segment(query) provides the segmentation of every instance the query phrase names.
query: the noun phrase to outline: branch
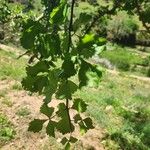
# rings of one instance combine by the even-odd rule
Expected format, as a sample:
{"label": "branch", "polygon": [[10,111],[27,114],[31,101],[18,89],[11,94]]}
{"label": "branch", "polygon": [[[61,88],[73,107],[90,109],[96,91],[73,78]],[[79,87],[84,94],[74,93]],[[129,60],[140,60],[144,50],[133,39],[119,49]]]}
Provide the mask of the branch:
{"label": "branch", "polygon": [[[74,8],[75,0],[72,0],[71,7],[70,21],[68,31],[68,35],[69,37],[68,42],[68,46],[67,53],[69,53],[71,46],[72,40],[72,36],[71,32],[73,28],[72,25],[73,27],[73,20]],[[66,108],[69,124],[70,131],[70,135],[71,137],[72,131],[71,120],[69,110],[69,99],[66,99]],[[65,81],[68,82],[68,79]]]}
{"label": "branch", "polygon": [[[116,10],[118,6],[117,2],[116,4],[115,2],[114,5],[112,9],[110,10],[108,10],[107,6],[105,7],[100,7],[98,11],[96,17],[95,15],[92,21],[88,27],[87,27],[85,31],[84,36],[91,31],[92,28],[100,18],[106,14],[110,14],[110,15],[114,13]],[[102,9],[104,10],[101,10]]]}
{"label": "branch", "polygon": [[72,37],[71,33],[72,29],[73,19],[74,8],[75,0],[72,0],[71,9],[70,21],[68,31],[68,37],[69,35],[68,43],[68,47],[67,52],[69,53],[72,41]]}
{"label": "branch", "polygon": [[27,51],[26,52],[18,56],[17,59],[19,59],[25,55],[30,53],[31,52]]}
{"label": "branch", "polygon": [[72,133],[72,131],[71,120],[69,110],[69,99],[66,99],[66,109],[69,123],[70,133],[70,137]]}
{"label": "branch", "polygon": [[148,26],[147,25],[142,19],[141,11],[142,9],[140,6],[140,5],[137,0],[136,1],[137,8],[136,11],[137,9],[137,13],[139,16],[140,20],[141,20],[143,25],[148,32],[150,33],[150,27]]}

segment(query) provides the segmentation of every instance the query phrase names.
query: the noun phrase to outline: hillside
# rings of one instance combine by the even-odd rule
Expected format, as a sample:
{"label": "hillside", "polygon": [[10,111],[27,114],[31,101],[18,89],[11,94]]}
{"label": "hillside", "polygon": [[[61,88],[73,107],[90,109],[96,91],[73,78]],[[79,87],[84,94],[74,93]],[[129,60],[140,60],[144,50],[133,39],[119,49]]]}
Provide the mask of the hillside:
{"label": "hillside", "polygon": [[87,150],[150,150],[150,46],[150,2],[146,0],[68,0],[0,0],[0,150]]}
{"label": "hillside", "polygon": [[[75,97],[79,95],[87,101],[89,105],[87,115],[91,115],[97,127],[93,130],[90,130],[87,135],[73,147],[81,150],[83,146],[85,150],[91,148],[96,150],[107,149],[117,149],[120,147],[132,148],[134,145],[135,149],[145,148],[145,149],[149,147],[149,138],[150,132],[149,125],[150,119],[150,80],[145,80],[126,75],[122,73],[114,73],[110,71],[103,71],[103,77],[97,89],[89,88],[83,89],[82,91],[75,94]],[[41,97],[34,95],[30,96],[30,93],[25,92],[22,88],[20,84],[21,79],[25,74],[25,69],[26,59],[24,58],[17,60],[15,54],[11,52],[7,52],[3,50],[0,50],[0,97],[0,120],[1,120],[0,124],[1,128],[0,133],[0,144],[2,149],[33,149],[61,149],[61,145],[57,143],[56,139],[50,139],[45,135],[43,131],[41,133],[37,134],[27,131],[28,123],[34,118],[42,117],[39,111],[40,106],[42,102]],[[57,105],[57,100],[55,100],[52,105]],[[59,142],[59,134],[57,139]]]}

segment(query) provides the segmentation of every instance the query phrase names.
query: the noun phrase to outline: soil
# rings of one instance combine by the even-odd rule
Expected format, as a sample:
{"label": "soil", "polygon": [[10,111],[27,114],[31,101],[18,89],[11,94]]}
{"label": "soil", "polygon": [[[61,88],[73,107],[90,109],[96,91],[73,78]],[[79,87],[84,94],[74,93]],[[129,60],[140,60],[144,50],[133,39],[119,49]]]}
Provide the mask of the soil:
{"label": "soil", "polygon": [[[42,97],[35,95],[30,96],[26,91],[22,90],[17,90],[12,89],[12,86],[17,83],[17,84],[21,84],[20,83],[16,81],[4,80],[0,82],[0,91],[6,91],[6,93],[5,98],[6,96],[9,101],[11,101],[12,105],[11,107],[6,105],[2,103],[3,97],[0,98],[0,113],[1,113],[5,114],[12,123],[14,126],[16,133],[15,138],[7,143],[2,147],[0,149],[3,150],[42,150],[40,149],[47,150],[54,150],[61,149],[56,146],[60,144],[56,142],[59,141],[59,138],[54,142],[55,145],[52,145],[50,141],[50,145],[48,141],[52,139],[48,137],[44,131],[40,133],[34,133],[27,131],[29,122],[35,118],[39,118],[43,117],[39,112],[41,104],[42,104]],[[95,129],[89,130],[85,136],[81,137],[76,132],[75,135],[77,135],[80,139],[80,141],[77,147],[79,147],[76,149],[81,149],[82,146],[84,150],[104,150],[104,148],[102,144],[101,143],[103,136],[104,131],[101,128],[97,127]],[[30,114],[26,116],[21,116],[17,115],[18,110],[22,108],[28,108],[28,110]],[[58,105],[58,100],[53,100],[53,103],[50,104],[54,106],[54,107]],[[45,145],[47,145],[46,148],[45,147],[44,149]],[[73,114],[73,112],[70,113]],[[74,149],[76,148],[71,148]]]}

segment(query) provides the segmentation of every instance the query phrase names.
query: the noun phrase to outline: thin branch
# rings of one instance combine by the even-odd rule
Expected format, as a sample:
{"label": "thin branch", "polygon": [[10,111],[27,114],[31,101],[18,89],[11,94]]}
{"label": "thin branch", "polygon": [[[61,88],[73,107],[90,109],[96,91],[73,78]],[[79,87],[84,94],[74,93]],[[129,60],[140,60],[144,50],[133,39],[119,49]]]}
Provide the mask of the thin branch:
{"label": "thin branch", "polygon": [[69,99],[66,99],[66,109],[69,123],[70,133],[70,137],[72,133],[72,128],[70,115],[69,110]]}
{"label": "thin branch", "polygon": [[26,52],[18,56],[17,59],[19,59],[25,55],[31,52],[27,51]]}
{"label": "thin branch", "polygon": [[[67,53],[69,53],[71,46],[72,40],[72,36],[71,32],[73,29],[73,22],[74,8],[75,0],[72,0],[71,7],[70,22],[69,21],[68,35],[69,37],[68,42],[68,46]],[[72,128],[70,115],[69,108],[69,99],[66,99],[66,109],[69,123],[70,133],[70,138],[73,130]],[[65,81],[68,82],[68,79]]]}
{"label": "thin branch", "polygon": [[69,53],[72,41],[72,37],[71,33],[73,26],[72,28],[73,20],[74,8],[75,0],[72,0],[71,9],[70,21],[68,31],[69,38],[68,41],[68,46],[67,53]]}
{"label": "thin branch", "polygon": [[139,14],[139,19],[140,19],[143,25],[148,32],[149,34],[150,32],[150,27],[148,26],[147,25],[142,19],[142,14],[141,16],[142,7],[141,9],[140,5],[137,0],[136,1],[137,10],[136,8],[137,12],[138,16]]}
{"label": "thin branch", "polygon": [[[117,2],[116,4],[115,2],[114,5],[112,9],[110,10],[109,11],[107,7],[104,8],[104,7],[99,8],[99,9],[96,16],[95,15],[89,26],[87,27],[86,28],[85,32],[83,36],[84,36],[91,31],[92,28],[101,17],[107,14],[113,14],[116,10],[118,6]],[[101,10],[102,9],[104,10]]]}

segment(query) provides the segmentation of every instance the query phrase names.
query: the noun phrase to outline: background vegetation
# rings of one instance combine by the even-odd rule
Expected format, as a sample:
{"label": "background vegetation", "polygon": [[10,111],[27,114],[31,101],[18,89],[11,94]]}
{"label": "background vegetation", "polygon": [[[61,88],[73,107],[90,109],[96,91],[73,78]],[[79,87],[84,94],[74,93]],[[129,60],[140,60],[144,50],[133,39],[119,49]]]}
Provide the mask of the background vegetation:
{"label": "background vegetation", "polygon": [[[72,43],[68,44],[68,34],[62,34],[64,27],[66,33],[72,33],[71,28],[65,28],[69,21],[68,15],[64,21],[61,17],[63,4],[67,1],[62,1],[61,5],[57,6],[52,14],[47,2],[43,0],[41,5],[40,0],[36,1],[9,2],[4,0],[0,0],[0,41],[1,45],[0,54],[0,85],[0,107],[0,147],[4,148],[12,142],[17,140],[18,136],[23,135],[25,139],[29,137],[26,125],[24,133],[20,132],[20,124],[13,123],[18,119],[22,125],[30,123],[29,130],[36,132],[41,130],[45,117],[39,115],[27,102],[19,104],[13,98],[12,93],[22,93],[23,89],[20,82],[23,77],[23,87],[28,91],[27,95],[38,97],[38,94],[42,94],[43,90],[49,84],[45,81],[48,71],[52,71],[49,67],[47,72],[42,70],[43,62],[52,63],[50,66],[56,65],[60,70],[64,70],[59,77],[58,84],[58,91],[54,91],[55,85],[48,90],[57,96],[53,99],[72,98],[72,93],[75,100],[72,109],[79,114],[87,109],[87,113],[83,116],[76,115],[75,123],[79,123],[80,133],[81,134],[94,127],[89,117],[91,117],[95,125],[103,134],[102,138],[97,137],[99,145],[96,148],[96,143],[93,147],[91,140],[89,145],[76,139],[79,134],[73,136],[69,123],[66,124],[63,117],[67,115],[65,111],[61,111],[62,106],[57,102],[56,116],[62,126],[56,125],[55,119],[46,126],[47,134],[55,136],[51,124],[57,126],[56,139],[50,138],[50,142],[45,142],[44,146],[38,145],[36,149],[63,149],[63,145],[59,144],[62,135],[57,132],[59,131],[63,134],[71,132],[71,136],[63,139],[61,143],[64,144],[66,149],[70,147],[70,143],[78,142],[72,145],[72,149],[98,149],[100,145],[103,149],[126,150],[149,150],[150,146],[150,78],[150,48],[149,21],[150,23],[149,5],[149,1],[133,1],[129,2],[124,0],[119,1],[107,1],[103,0],[91,1],[76,1],[75,5],[74,16],[72,27],[75,33],[71,37]],[[43,106],[39,110],[45,115],[52,114],[53,108],[46,104],[39,104]],[[78,84],[78,76],[79,78],[79,86],[88,85],[75,93],[76,89],[73,83]],[[71,91],[66,93],[63,89],[67,89],[68,83],[64,84],[67,78],[72,87]],[[15,47],[13,52],[1,44],[3,44]],[[59,44],[64,51],[61,54],[55,51],[59,49]],[[17,59],[21,52],[29,55]],[[42,130],[39,134],[41,140],[44,134]],[[77,48],[84,51],[79,53],[74,50]],[[15,117],[8,113],[7,109],[15,114]],[[46,93],[47,100],[53,95]],[[41,121],[37,119],[32,121],[34,117],[43,119]],[[10,87],[6,86],[5,82],[9,82]],[[48,35],[53,35],[50,40]],[[68,45],[69,51],[65,52]],[[96,74],[89,72],[94,70]],[[48,49],[52,48],[54,53]],[[99,77],[103,74],[101,78],[97,78],[97,74]],[[51,81],[56,79],[50,77]],[[47,19],[50,15],[51,20]],[[83,32],[87,34],[82,36]],[[64,117],[66,122],[68,118]],[[49,23],[52,27],[48,27]],[[44,12],[45,15],[40,15]]]}

